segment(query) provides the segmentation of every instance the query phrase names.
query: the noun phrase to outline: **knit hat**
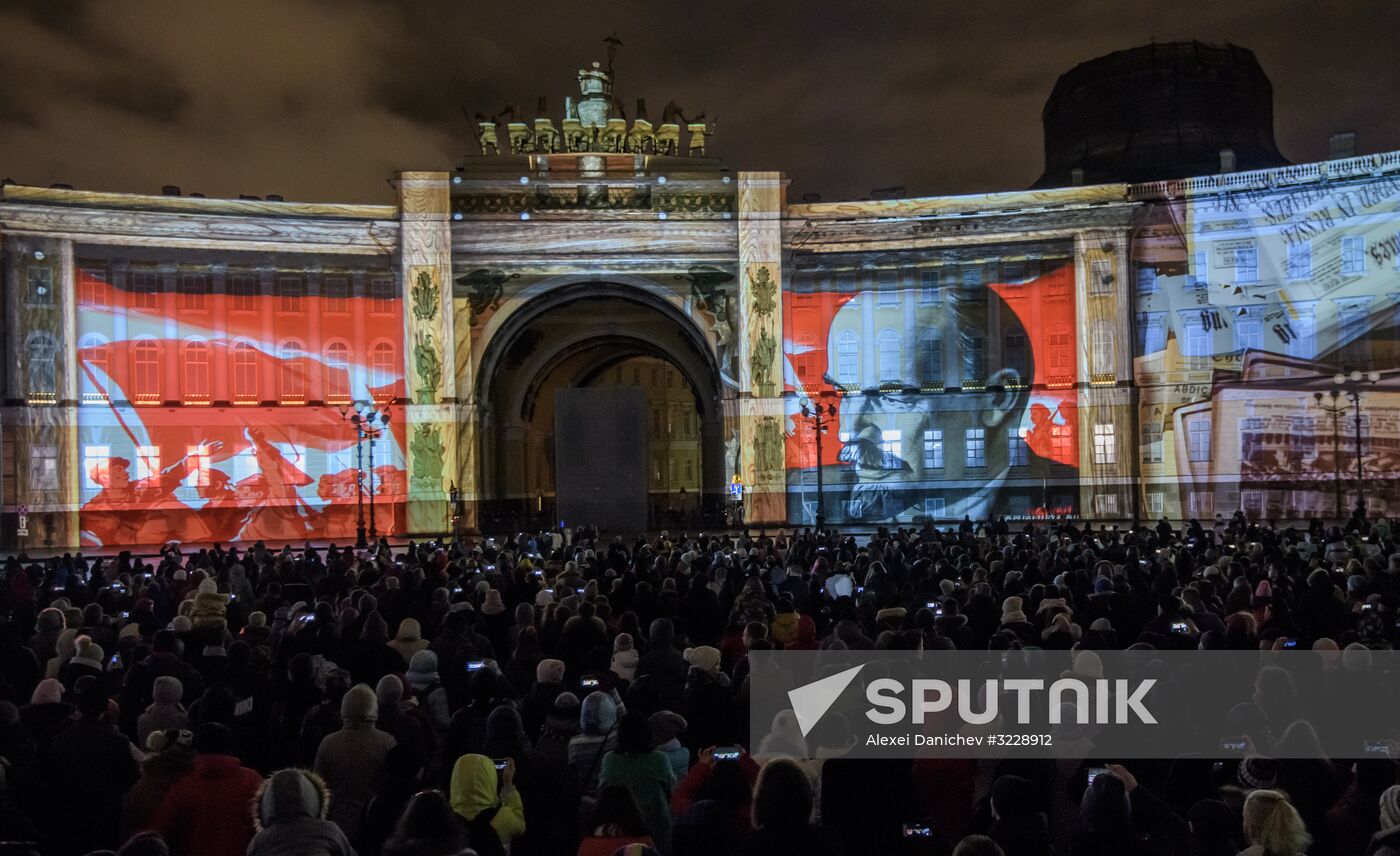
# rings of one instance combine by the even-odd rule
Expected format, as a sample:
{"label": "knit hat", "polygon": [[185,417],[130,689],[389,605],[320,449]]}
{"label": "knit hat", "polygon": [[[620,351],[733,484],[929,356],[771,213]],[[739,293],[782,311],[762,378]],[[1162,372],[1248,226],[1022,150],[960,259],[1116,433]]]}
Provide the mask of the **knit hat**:
{"label": "knit hat", "polygon": [[37,705],[46,704],[56,704],[61,702],[64,688],[61,682],[53,678],[46,678],[38,683],[31,696],[31,704]]}
{"label": "knit hat", "polygon": [[177,634],[191,632],[193,625],[191,619],[187,616],[181,615],[175,617],[171,624],[171,629]]}
{"label": "knit hat", "polygon": [[378,720],[378,700],[374,690],[365,684],[358,684],[347,691],[341,702],[341,717],[343,722],[365,722],[372,723]]}
{"label": "knit hat", "polygon": [[554,597],[553,592],[548,589],[543,589],[536,594],[534,603],[538,606],[547,606],[554,602]]}
{"label": "knit hat", "polygon": [[203,594],[218,594],[218,589],[217,581],[211,578],[206,578],[198,585],[198,593]]}
{"label": "knit hat", "polygon": [[410,618],[406,618],[401,621],[396,634],[395,639],[399,641],[406,641],[411,642],[421,640],[421,625],[416,619]]}
{"label": "knit hat", "polygon": [[658,745],[670,741],[686,730],[688,723],[681,715],[669,710],[662,710],[653,714],[648,718],[647,722],[651,732],[653,743]]}
{"label": "knit hat", "polygon": [[686,662],[693,667],[712,674],[718,673],[721,661],[721,653],[718,649],[711,646],[698,646],[685,649],[683,656]]}
{"label": "knit hat", "polygon": [[481,612],[486,615],[496,615],[504,612],[505,610],[500,591],[496,589],[491,589],[486,592],[484,601],[481,608]]}
{"label": "knit hat", "polygon": [[1022,609],[1023,603],[1022,598],[1018,596],[1011,596],[1004,599],[1002,606],[1001,624],[1018,623],[1027,621]]}
{"label": "knit hat", "polygon": [[105,651],[99,645],[88,637],[79,637],[76,649],[76,658],[92,661],[100,664],[104,662]]}
{"label": "knit hat", "polygon": [[1274,759],[1259,755],[1249,755],[1240,765],[1237,771],[1237,779],[1242,786],[1252,789],[1272,789],[1277,785],[1278,764]]}
{"label": "knit hat", "polygon": [[408,683],[415,691],[423,689],[439,681],[437,654],[427,649],[416,652],[411,658],[408,671],[404,676]]}
{"label": "knit hat", "polygon": [[324,819],[329,806],[328,792],[324,783],[314,772],[298,769],[284,769],[275,773],[265,781],[258,794],[254,821],[260,830],[285,819],[306,817]]}
{"label": "knit hat", "polygon": [[907,614],[907,610],[902,607],[892,607],[879,610],[876,614],[876,623],[882,623],[888,621],[899,622],[903,620]]}
{"label": "knit hat", "polygon": [[225,725],[215,722],[208,722],[199,726],[195,734],[195,747],[197,752],[204,755],[217,754],[233,754],[235,743],[231,730]]}
{"label": "knit hat", "polygon": [[1102,633],[1111,632],[1114,630],[1109,619],[1105,617],[1094,619],[1090,626],[1090,630]]}
{"label": "knit hat", "polygon": [[1081,801],[1081,812],[1091,832],[1116,830],[1127,827],[1131,816],[1131,804],[1123,781],[1113,774],[1102,774],[1095,777],[1083,794]]}
{"label": "knit hat", "polygon": [[537,665],[536,672],[536,682],[540,684],[555,684],[563,682],[566,666],[562,660],[549,658],[541,660]]}
{"label": "knit hat", "polygon": [[183,685],[179,679],[170,675],[163,675],[156,678],[153,685],[152,694],[154,702],[160,704],[174,705],[179,703],[183,695]]}
{"label": "knit hat", "polygon": [[950,579],[945,579],[940,581],[939,586],[941,594],[945,597],[952,597],[956,589],[956,585],[954,581]]}
{"label": "knit hat", "polygon": [[172,579],[175,581],[187,581],[187,572],[182,569],[178,569],[172,573]]}
{"label": "knit hat", "polygon": [[1108,593],[1113,591],[1113,582],[1109,577],[1101,576],[1095,579],[1093,585],[1094,593]]}
{"label": "knit hat", "polygon": [[630,633],[619,633],[615,639],[613,648],[614,653],[626,651],[630,651],[634,649],[634,641]]}
{"label": "knit hat", "polygon": [[1400,824],[1400,785],[1392,785],[1385,790],[1380,797],[1379,801],[1381,830],[1388,830]]}
{"label": "knit hat", "polygon": [[580,701],[574,693],[565,691],[560,693],[556,696],[546,717],[547,724],[553,731],[567,733],[577,733],[580,722]]}
{"label": "knit hat", "polygon": [[139,625],[134,622],[126,624],[119,632],[118,637],[119,640],[132,638],[139,639],[141,634]]}
{"label": "knit hat", "polygon": [[267,617],[265,613],[261,611],[252,611],[248,617],[248,627],[257,628],[265,627],[267,623]]}

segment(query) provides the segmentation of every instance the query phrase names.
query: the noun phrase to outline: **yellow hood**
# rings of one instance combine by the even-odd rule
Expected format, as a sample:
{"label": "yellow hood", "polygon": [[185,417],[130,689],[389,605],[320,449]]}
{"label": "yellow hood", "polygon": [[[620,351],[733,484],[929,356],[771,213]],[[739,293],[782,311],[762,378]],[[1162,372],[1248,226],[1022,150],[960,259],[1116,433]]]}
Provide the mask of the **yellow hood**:
{"label": "yellow hood", "polygon": [[470,821],[482,811],[496,804],[498,796],[498,776],[493,761],[488,757],[477,754],[467,754],[459,758],[453,768],[450,786],[450,800],[453,810]]}

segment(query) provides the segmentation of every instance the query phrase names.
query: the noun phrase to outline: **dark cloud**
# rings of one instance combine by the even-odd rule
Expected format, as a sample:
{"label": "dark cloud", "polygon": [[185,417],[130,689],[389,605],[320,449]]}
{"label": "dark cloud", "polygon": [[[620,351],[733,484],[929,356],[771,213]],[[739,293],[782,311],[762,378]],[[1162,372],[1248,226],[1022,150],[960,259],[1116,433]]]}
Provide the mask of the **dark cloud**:
{"label": "dark cloud", "polygon": [[1274,82],[1279,148],[1297,162],[1320,158],[1330,132],[1354,128],[1364,151],[1400,148],[1400,115],[1392,109],[1400,75],[1392,47],[1400,30],[1400,4],[1336,3],[1324,12],[1301,0],[1241,0],[1228,4],[1165,4],[1157,0],[1083,0],[1051,6],[1032,0],[963,4],[830,0],[718,0],[690,4],[623,0],[602,4],[458,4],[361,0],[243,0],[236,4],[197,4],[165,0],[0,0],[0,30],[7,32],[7,49],[0,57],[0,172],[27,181],[145,192],[170,182],[211,194],[280,192],[289,198],[387,202],[386,178],[396,169],[449,168],[473,145],[464,111],[495,113],[513,102],[530,114],[542,94],[557,114],[580,66],[603,57],[602,38],[613,31],[626,43],[617,58],[618,94],[630,110],[644,96],[654,119],[670,99],[718,121],[715,150],[737,169],[783,169],[792,180],[792,196],[818,191],[827,199],[865,196],[872,187],[903,185],[910,194],[966,193],[1028,186],[1042,170],[1040,110],[1059,73],[1096,56],[1147,42],[1196,38],[1251,47]]}

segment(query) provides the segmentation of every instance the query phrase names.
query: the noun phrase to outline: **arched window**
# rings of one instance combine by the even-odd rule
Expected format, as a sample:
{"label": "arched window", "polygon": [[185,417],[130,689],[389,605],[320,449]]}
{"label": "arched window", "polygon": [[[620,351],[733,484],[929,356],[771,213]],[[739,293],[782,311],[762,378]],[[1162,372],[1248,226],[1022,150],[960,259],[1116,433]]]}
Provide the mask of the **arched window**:
{"label": "arched window", "polygon": [[57,381],[56,366],[57,344],[54,338],[47,333],[34,333],[27,342],[27,386],[28,400],[32,403],[55,403],[57,396]]}
{"label": "arched window", "polygon": [[109,363],[109,344],[102,336],[95,334],[88,334],[81,339],[78,346],[78,356],[81,366],[81,402],[86,403],[105,404],[108,400],[106,392]]}
{"label": "arched window", "polygon": [[1048,340],[1049,369],[1048,373],[1052,379],[1056,379],[1060,382],[1072,382],[1074,372],[1072,338],[1069,327],[1064,324],[1055,324],[1050,328]]}
{"label": "arched window", "polygon": [[886,329],[879,334],[878,343],[878,374],[880,383],[897,383],[902,381],[901,374],[902,345],[900,334],[893,329]]}
{"label": "arched window", "polygon": [[860,349],[859,336],[853,331],[848,330],[839,334],[837,338],[837,380],[844,384],[859,384],[859,353]]}
{"label": "arched window", "polygon": [[350,350],[348,344],[341,340],[333,340],[325,346],[324,356],[325,372],[325,401],[330,404],[350,403]]}
{"label": "arched window", "polygon": [[301,342],[296,340],[286,340],[281,345],[278,352],[279,362],[279,388],[282,403],[304,403],[306,396],[304,357],[304,348]]}
{"label": "arched window", "polygon": [[926,387],[942,386],[943,380],[943,351],[941,333],[937,328],[928,328],[921,334],[919,342],[919,367],[921,384]]}
{"label": "arched window", "polygon": [[135,340],[132,350],[133,371],[132,378],[133,402],[137,404],[156,404],[161,402],[160,365],[160,346],[154,338],[146,337]]}
{"label": "arched window", "polygon": [[238,403],[250,403],[258,401],[257,355],[254,346],[246,341],[239,341],[233,348],[231,369],[232,375],[232,392],[233,400]]}
{"label": "arched window", "polygon": [[392,392],[387,389],[397,375],[395,350],[389,342],[380,342],[372,347],[371,352],[370,380],[371,394],[378,399],[388,398],[392,396]]}
{"label": "arched window", "polygon": [[205,403],[210,401],[212,397],[210,378],[210,345],[202,339],[190,339],[183,344],[183,391],[184,401],[190,403]]}
{"label": "arched window", "polygon": [[1091,329],[1091,356],[1092,372],[1097,375],[1112,374],[1114,370],[1114,348],[1112,326],[1109,321],[1101,319],[1093,322]]}

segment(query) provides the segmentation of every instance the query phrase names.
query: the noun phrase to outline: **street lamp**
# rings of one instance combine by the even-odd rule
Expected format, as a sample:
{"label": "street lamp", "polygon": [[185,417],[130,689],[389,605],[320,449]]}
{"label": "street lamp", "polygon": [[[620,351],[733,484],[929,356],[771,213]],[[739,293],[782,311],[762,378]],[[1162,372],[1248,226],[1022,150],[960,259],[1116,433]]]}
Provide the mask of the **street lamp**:
{"label": "street lamp", "polygon": [[815,435],[817,486],[817,502],[815,518],[816,529],[821,530],[824,526],[825,521],[824,510],[824,490],[822,444],[822,438],[827,428],[827,423],[838,415],[838,407],[834,404],[824,405],[820,403],[814,404],[804,396],[799,402],[802,416],[812,421]]}
{"label": "street lamp", "polygon": [[1339,449],[1339,419],[1348,409],[1347,405],[1340,403],[1342,396],[1349,400],[1354,413],[1357,506],[1356,511],[1364,516],[1365,511],[1363,446],[1361,404],[1363,388],[1379,383],[1380,373],[1374,370],[1364,373],[1357,369],[1347,373],[1339,372],[1334,377],[1334,387],[1325,394],[1319,391],[1313,395],[1320,408],[1333,417],[1334,429],[1334,455],[1336,459],[1336,499],[1337,517],[1342,520],[1342,494]]}
{"label": "street lamp", "polygon": [[350,422],[356,433],[357,509],[356,546],[364,549],[367,545],[364,506],[365,483],[364,450],[363,440],[368,439],[370,483],[369,498],[369,537],[378,537],[375,516],[373,480],[374,460],[374,441],[381,431],[386,428],[390,420],[389,408],[371,404],[362,406],[358,401],[352,410],[349,405],[341,405],[340,410],[343,419]]}

